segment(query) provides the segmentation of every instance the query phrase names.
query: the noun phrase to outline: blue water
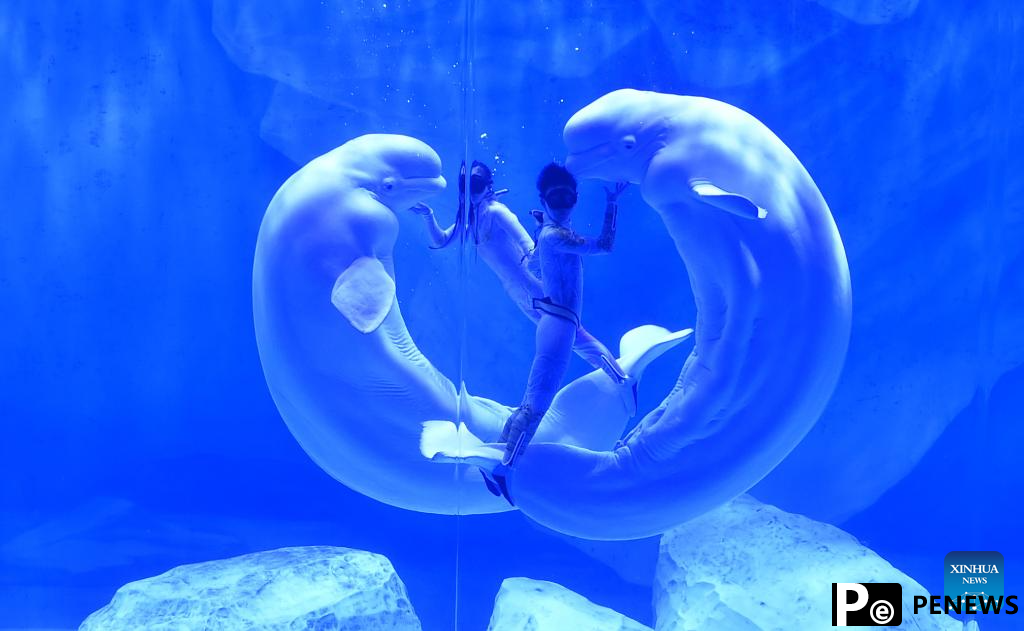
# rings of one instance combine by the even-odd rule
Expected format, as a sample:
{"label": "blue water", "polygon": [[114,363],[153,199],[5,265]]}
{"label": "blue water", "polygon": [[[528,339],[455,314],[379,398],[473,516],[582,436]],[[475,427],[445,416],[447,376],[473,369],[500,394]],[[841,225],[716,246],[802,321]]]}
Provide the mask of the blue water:
{"label": "blue water", "polygon": [[[651,541],[635,543],[612,566],[515,514],[460,518],[412,513],[372,501],[335,482],[310,461],[285,427],[268,393],[254,342],[251,295],[252,254],[263,211],[283,180],[308,160],[362,133],[384,131],[416,135],[439,151],[450,183],[466,153],[494,165],[496,183],[512,190],[503,200],[527,223],[537,169],[564,154],[560,130],[572,113],[611,89],[630,87],[712,97],[737,105],[761,119],[798,155],[827,199],[846,246],[853,281],[854,323],[845,371],[829,408],[801,446],[750,493],[783,509],[838,525],[934,593],[941,593],[943,556],[950,550],[1000,550],[1006,559],[1006,594],[1021,590],[1024,520],[1016,500],[1024,477],[1017,455],[1024,390],[1024,193],[1020,81],[1024,10],[1000,1],[875,3],[905,10],[852,19],[822,3],[801,1],[536,3],[325,3],[287,9],[251,1],[62,3],[10,0],[0,7],[0,130],[0,419],[0,628],[74,628],[122,584],[189,563],[291,545],[331,544],[379,552],[392,560],[426,629],[484,628],[501,580],[515,575],[553,581],[652,626],[650,579],[656,551]],[[449,377],[462,376],[475,393],[509,403],[520,398],[532,356],[532,330],[480,260],[427,250],[424,236],[404,225],[397,250],[398,297],[419,347]],[[624,194],[615,254],[586,262],[587,327],[610,345],[631,326],[650,321],[673,329],[693,325],[694,306],[681,263],[659,219],[634,190]],[[650,369],[639,394],[642,412],[654,407],[671,386],[686,353],[678,349]],[[598,232],[603,191],[592,181],[581,186],[580,231]],[[433,205],[450,218],[456,197],[452,185]],[[982,629],[1017,629],[1013,617],[988,617]],[[589,370],[574,359],[569,379]]]}

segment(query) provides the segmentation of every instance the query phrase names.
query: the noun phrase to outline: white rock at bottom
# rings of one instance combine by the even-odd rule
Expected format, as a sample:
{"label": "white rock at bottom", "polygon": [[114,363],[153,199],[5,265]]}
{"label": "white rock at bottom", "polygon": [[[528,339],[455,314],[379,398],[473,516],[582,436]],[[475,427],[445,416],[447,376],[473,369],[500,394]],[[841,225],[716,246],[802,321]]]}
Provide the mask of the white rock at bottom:
{"label": "white rock at bottom", "polygon": [[555,583],[524,578],[511,578],[504,580],[497,596],[488,631],[651,631],[649,628],[612,610],[595,604],[582,596]]}
{"label": "white rock at bottom", "polygon": [[111,603],[89,616],[78,631],[225,631],[239,629],[257,631],[340,630],[344,629],[417,631],[421,628],[403,584],[386,557],[368,552],[337,547],[295,547],[255,553],[232,558],[177,567],[161,575],[129,583],[118,589]]}
{"label": "white rock at bottom", "polygon": [[927,595],[926,589],[839,528],[783,511],[745,495],[724,506],[663,534],[654,587],[654,600],[657,631],[820,631],[835,629],[831,623],[831,586],[832,582],[901,583],[903,591],[902,627],[927,631],[962,631],[965,625],[947,615],[913,614],[913,595]]}

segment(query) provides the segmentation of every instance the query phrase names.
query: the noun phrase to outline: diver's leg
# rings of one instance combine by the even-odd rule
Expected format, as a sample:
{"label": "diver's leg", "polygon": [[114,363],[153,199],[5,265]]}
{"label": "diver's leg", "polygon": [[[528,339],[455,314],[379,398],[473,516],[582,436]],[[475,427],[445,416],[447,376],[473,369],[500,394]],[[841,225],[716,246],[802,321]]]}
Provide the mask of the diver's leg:
{"label": "diver's leg", "polygon": [[517,306],[535,325],[539,324],[541,313],[532,307],[532,299],[528,296],[522,297],[524,298],[519,300],[520,296],[512,295],[513,300]]}
{"label": "diver's leg", "polygon": [[622,383],[626,380],[627,376],[609,349],[593,336],[584,328],[580,326],[576,333],[574,351],[582,358],[595,368],[603,370],[615,383]]}
{"label": "diver's leg", "polygon": [[541,317],[537,330],[535,356],[527,384],[526,395],[523,400],[533,409],[545,413],[561,385],[567,371],[577,330],[574,323],[559,317],[546,314]]}
{"label": "diver's leg", "polygon": [[541,313],[533,307],[533,299],[543,297],[542,288],[538,280],[532,278],[525,280],[520,279],[520,282],[503,282],[503,286],[508,296],[516,305],[535,325],[539,323]]}
{"label": "diver's leg", "polygon": [[576,323],[557,316],[543,314],[537,328],[535,355],[522,404],[509,418],[503,431],[501,440],[506,441],[504,464],[511,465],[515,458],[530,441],[563,381],[570,359],[576,332]]}

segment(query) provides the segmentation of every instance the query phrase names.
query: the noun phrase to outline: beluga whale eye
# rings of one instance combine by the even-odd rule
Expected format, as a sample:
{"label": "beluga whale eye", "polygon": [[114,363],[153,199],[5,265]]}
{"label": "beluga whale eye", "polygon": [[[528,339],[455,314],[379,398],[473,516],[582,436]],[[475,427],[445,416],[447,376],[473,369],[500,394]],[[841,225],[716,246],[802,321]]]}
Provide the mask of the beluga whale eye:
{"label": "beluga whale eye", "polygon": [[633,150],[636,145],[636,139],[634,135],[627,135],[621,140],[621,145],[624,150],[629,151]]}
{"label": "beluga whale eye", "polygon": [[382,180],[381,188],[385,192],[392,192],[395,188],[396,183],[395,178],[391,177],[387,177]]}

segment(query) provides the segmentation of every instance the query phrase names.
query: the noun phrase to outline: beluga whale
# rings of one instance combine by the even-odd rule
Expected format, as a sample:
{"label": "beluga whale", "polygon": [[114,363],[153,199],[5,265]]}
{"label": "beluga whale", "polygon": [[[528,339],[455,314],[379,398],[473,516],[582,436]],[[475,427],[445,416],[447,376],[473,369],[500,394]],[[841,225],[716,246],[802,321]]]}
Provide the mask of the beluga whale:
{"label": "beluga whale", "polygon": [[[269,391],[288,428],[308,455],[328,474],[359,493],[400,508],[440,514],[478,514],[511,510],[507,502],[488,492],[475,467],[439,466],[421,458],[419,444],[422,424],[436,419],[458,419],[464,434],[495,441],[512,408],[458,389],[422,354],[409,333],[398,302],[394,250],[400,227],[399,214],[446,188],[439,155],[423,141],[404,135],[370,134],[349,141],[306,164],[280,187],[268,206],[258,234],[253,265],[253,314],[258,351]],[[560,390],[551,411],[551,419],[537,435],[545,440],[592,449],[610,449],[636,410],[633,389],[649,363],[687,337],[690,331],[671,332],[649,324],[625,333],[620,343],[621,365],[630,373],[630,383],[616,384],[597,369]]]}
{"label": "beluga whale", "polygon": [[[748,490],[783,460],[813,426],[831,396],[840,374],[849,341],[852,302],[849,272],[844,247],[828,205],[806,169],[788,147],[752,114],[715,99],[621,89],[604,95],[574,114],[565,125],[566,167],[578,177],[639,184],[643,199],[659,213],[686,268],[697,311],[694,345],[670,394],[612,450],[594,450],[535,439],[513,468],[504,473],[509,498],[529,518],[560,533],[591,539],[632,539],[655,535],[704,513]],[[441,462],[460,459],[500,470],[486,444],[475,451],[450,449],[423,454]]]}

